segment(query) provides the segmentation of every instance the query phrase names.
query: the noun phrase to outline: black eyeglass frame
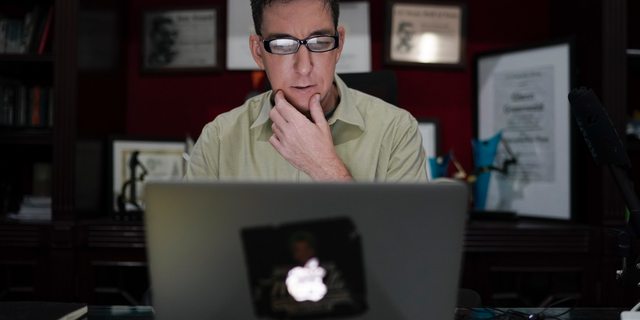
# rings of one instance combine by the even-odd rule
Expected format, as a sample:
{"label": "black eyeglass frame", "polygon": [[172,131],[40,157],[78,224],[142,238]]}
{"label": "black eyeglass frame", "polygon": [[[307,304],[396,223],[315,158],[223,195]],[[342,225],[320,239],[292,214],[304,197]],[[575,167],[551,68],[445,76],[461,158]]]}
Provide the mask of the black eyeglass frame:
{"label": "black eyeglass frame", "polygon": [[[264,48],[268,52],[272,54],[281,55],[287,55],[296,53],[299,49],[301,45],[305,45],[310,52],[320,53],[325,52],[331,51],[337,49],[339,46],[339,35],[336,29],[336,35],[323,35],[313,36],[304,40],[300,40],[293,38],[277,38],[266,40],[260,35],[262,39]],[[297,41],[298,45],[295,51],[288,53],[276,53],[272,52],[269,45],[271,41],[281,40],[285,39]],[[306,42],[312,39],[318,38],[320,37],[330,37],[334,38],[334,47],[326,50],[319,51],[310,49]]]}

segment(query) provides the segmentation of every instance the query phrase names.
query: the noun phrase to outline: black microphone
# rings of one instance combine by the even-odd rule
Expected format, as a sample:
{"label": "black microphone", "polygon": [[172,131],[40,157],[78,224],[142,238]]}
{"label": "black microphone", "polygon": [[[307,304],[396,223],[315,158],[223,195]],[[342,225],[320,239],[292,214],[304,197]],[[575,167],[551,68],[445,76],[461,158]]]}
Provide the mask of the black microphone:
{"label": "black microphone", "polygon": [[568,96],[573,114],[592,155],[598,166],[605,164],[613,164],[625,170],[631,168],[631,162],[613,125],[606,111],[593,90],[585,87],[578,88],[574,88]]}
{"label": "black microphone", "polygon": [[626,170],[631,169],[631,162],[613,125],[603,106],[593,90],[585,87],[581,87],[578,89],[574,89],[569,93],[568,98],[571,104],[572,112],[577,122],[581,132],[597,165],[607,164],[630,212],[629,225],[636,237],[640,236],[640,202],[632,187],[626,174]]}

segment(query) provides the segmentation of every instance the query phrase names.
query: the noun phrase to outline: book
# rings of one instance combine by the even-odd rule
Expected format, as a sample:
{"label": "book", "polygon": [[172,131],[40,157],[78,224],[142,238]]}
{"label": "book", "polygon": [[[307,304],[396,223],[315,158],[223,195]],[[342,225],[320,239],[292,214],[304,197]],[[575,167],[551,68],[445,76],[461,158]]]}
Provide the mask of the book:
{"label": "book", "polygon": [[[51,220],[52,209],[51,206],[51,196],[37,196],[25,195],[19,209],[17,213],[11,213],[7,214],[8,218],[20,220]],[[0,315],[0,320],[4,319]],[[49,185],[48,187],[44,187],[50,189]]]}
{"label": "book", "polygon": [[28,91],[26,85],[19,85],[18,89],[18,93],[16,105],[17,108],[15,112],[15,117],[14,126],[25,126],[28,124],[27,119]]}
{"label": "book", "polygon": [[13,126],[14,115],[13,114],[16,108],[17,85],[8,83],[0,84],[2,87],[2,95],[1,97],[2,101],[0,105],[0,125],[5,126]]}
{"label": "book", "polygon": [[31,92],[30,97],[30,104],[29,111],[31,118],[29,124],[32,126],[37,126],[41,125],[41,116],[40,112],[41,104],[40,100],[41,96],[41,87],[35,86],[29,91]]}
{"label": "book", "polygon": [[44,23],[43,13],[43,9],[40,5],[36,5],[33,10],[25,14],[22,33],[23,37],[22,42],[22,53],[29,53],[34,52],[37,45],[38,39],[36,39],[39,31],[39,25]]}
{"label": "book", "polygon": [[81,303],[45,302],[39,301],[20,301],[16,302],[0,302],[0,319],[43,320],[72,320],[79,319],[88,312],[87,304]]}
{"label": "book", "polygon": [[49,87],[48,102],[48,127],[52,128],[54,123],[53,118],[54,98],[54,91],[53,87]]}
{"label": "book", "polygon": [[40,121],[39,125],[42,126],[47,126],[48,124],[48,100],[49,102],[48,94],[49,96],[49,91],[47,87],[40,87],[40,98],[39,103]]}
{"label": "book", "polygon": [[0,17],[0,54],[5,53],[5,42],[6,34],[7,30],[8,20],[5,18]]}
{"label": "book", "polygon": [[3,126],[5,123],[4,115],[5,111],[4,92],[4,83],[3,85],[0,81],[0,126]]}
{"label": "book", "polygon": [[47,14],[45,15],[39,28],[40,28],[38,34],[36,38],[37,40],[36,42],[37,46],[34,46],[34,53],[40,54],[44,53],[45,46],[49,37],[50,32],[52,23],[54,10],[53,4],[49,9]]}
{"label": "book", "polygon": [[7,24],[5,38],[5,53],[12,54],[22,53],[22,21],[15,19],[7,19]]}

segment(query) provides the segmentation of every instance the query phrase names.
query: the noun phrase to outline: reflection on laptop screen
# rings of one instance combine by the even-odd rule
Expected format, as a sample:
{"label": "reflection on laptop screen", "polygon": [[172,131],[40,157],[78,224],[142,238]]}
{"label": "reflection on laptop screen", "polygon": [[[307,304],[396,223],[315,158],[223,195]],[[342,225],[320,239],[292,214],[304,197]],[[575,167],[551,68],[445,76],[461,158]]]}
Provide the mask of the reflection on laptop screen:
{"label": "reflection on laptop screen", "polygon": [[284,224],[277,226],[267,226],[247,228],[242,229],[241,234],[247,268],[254,311],[257,316],[281,319],[288,318],[298,318],[342,316],[361,314],[367,310],[365,278],[360,237],[352,220],[346,217]]}

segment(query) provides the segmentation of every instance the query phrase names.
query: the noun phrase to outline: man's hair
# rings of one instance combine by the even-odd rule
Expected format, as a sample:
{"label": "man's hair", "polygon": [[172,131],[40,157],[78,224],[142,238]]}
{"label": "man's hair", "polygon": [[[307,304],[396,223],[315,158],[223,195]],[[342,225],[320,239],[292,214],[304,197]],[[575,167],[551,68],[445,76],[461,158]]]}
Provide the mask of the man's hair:
{"label": "man's hair", "polygon": [[[265,7],[270,5],[274,1],[281,1],[284,3],[290,2],[296,0],[251,0],[251,5],[252,13],[256,34],[262,36],[261,32],[261,28],[263,21],[263,15]],[[330,6],[332,18],[333,18],[334,26],[337,29],[339,14],[339,0],[323,0],[326,7],[327,3]]]}
{"label": "man's hair", "polygon": [[296,242],[298,242],[303,241],[308,243],[311,247],[315,249],[317,244],[317,240],[315,236],[310,232],[306,230],[302,229],[303,230],[298,230],[292,234],[289,238],[289,246],[292,250]]}

